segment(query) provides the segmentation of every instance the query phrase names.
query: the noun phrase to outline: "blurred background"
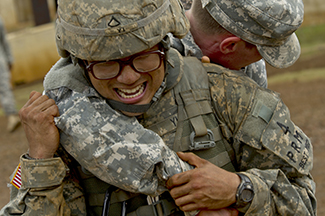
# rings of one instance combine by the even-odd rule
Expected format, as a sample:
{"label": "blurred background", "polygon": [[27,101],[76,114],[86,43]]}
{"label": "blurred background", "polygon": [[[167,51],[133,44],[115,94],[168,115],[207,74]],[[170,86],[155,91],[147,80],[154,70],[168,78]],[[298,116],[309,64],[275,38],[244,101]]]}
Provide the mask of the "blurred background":
{"label": "blurred background", "polygon": [[[325,215],[325,168],[325,124],[325,0],[304,0],[305,10],[304,22],[297,32],[302,48],[302,52],[298,61],[291,67],[284,69],[276,69],[267,65],[269,88],[280,93],[283,100],[290,109],[292,119],[311,139],[314,150],[314,166],[312,173],[316,183],[316,196],[318,200],[318,215]],[[0,15],[6,27],[7,35],[15,60],[12,72],[12,84],[18,110],[25,104],[32,90],[43,91],[42,82],[45,75],[59,58],[55,45],[54,32],[54,25],[56,14],[56,0],[0,0]],[[27,151],[27,143],[22,126],[12,133],[6,132],[6,119],[0,106],[0,109],[0,184],[0,209],[9,201],[9,190],[7,186],[11,174],[19,162],[19,156]]]}

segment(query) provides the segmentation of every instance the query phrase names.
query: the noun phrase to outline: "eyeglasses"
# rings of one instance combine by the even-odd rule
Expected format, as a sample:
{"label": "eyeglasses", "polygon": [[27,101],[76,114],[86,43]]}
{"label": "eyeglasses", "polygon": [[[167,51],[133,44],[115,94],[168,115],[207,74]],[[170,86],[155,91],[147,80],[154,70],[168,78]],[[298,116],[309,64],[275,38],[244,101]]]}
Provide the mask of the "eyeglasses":
{"label": "eyeglasses", "polygon": [[119,60],[103,61],[97,62],[93,62],[87,65],[86,68],[89,72],[91,72],[94,77],[99,80],[106,80],[111,79],[118,76],[125,65],[131,65],[132,69],[139,73],[146,73],[151,72],[157,69],[161,66],[162,60],[165,55],[164,51],[156,50],[155,51],[151,51],[132,56],[131,58],[125,61]]}

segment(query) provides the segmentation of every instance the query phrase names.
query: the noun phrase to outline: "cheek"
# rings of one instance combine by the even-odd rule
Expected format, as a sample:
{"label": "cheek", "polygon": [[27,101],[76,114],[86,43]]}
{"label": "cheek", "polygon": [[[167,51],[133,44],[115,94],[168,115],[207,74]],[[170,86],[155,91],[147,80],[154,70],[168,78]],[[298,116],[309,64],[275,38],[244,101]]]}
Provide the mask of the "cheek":
{"label": "cheek", "polygon": [[158,89],[163,81],[163,80],[165,76],[165,70],[163,65],[162,64],[161,68],[159,68],[156,72],[154,77],[153,75],[153,84],[155,89],[158,90]]}
{"label": "cheek", "polygon": [[109,87],[110,85],[109,86],[109,81],[99,80],[96,79],[90,76],[90,79],[93,86],[98,92],[100,94],[104,97],[106,98],[110,98],[112,94],[112,93]]}

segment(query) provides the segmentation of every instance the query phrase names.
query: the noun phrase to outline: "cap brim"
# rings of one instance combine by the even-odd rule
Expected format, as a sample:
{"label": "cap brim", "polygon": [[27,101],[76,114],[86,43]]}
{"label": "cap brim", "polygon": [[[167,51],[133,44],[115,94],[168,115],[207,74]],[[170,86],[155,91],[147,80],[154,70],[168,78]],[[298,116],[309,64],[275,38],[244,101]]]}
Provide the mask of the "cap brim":
{"label": "cap brim", "polygon": [[301,51],[300,44],[298,39],[295,33],[293,33],[286,41],[285,43],[280,46],[273,47],[271,46],[265,46],[257,45],[257,48],[259,52],[265,60],[268,63],[272,66],[278,68],[285,68],[290,66],[295,63],[298,58],[299,58]]}

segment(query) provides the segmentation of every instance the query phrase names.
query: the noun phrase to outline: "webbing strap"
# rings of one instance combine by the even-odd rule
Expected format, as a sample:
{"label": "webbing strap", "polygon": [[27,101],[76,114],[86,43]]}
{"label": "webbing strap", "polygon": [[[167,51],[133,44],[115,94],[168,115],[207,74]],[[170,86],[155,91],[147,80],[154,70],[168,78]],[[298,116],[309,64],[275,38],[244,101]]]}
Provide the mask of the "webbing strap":
{"label": "webbing strap", "polygon": [[203,114],[197,102],[196,103],[195,95],[194,95],[192,90],[184,92],[180,92],[180,95],[183,101],[185,110],[188,117],[195,132],[195,137],[199,137],[207,135],[207,128],[205,124],[201,115]]}
{"label": "webbing strap", "polygon": [[170,202],[170,201],[166,199],[163,199],[151,205],[147,205],[141,206],[134,211],[127,214],[127,216],[159,216],[161,215],[157,213],[157,209],[156,208],[158,207],[162,209],[162,214],[163,216],[167,216],[178,210],[178,208],[174,202]]}

